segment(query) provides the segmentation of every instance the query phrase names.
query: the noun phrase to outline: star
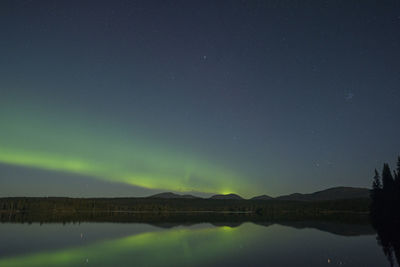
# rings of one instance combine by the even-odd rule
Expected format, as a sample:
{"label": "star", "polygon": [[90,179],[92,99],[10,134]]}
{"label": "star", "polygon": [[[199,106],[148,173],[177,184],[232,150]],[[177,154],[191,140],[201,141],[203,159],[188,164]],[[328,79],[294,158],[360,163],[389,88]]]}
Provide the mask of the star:
{"label": "star", "polygon": [[350,90],[349,92],[347,92],[345,96],[345,100],[348,102],[352,100],[354,96],[354,92],[353,94]]}

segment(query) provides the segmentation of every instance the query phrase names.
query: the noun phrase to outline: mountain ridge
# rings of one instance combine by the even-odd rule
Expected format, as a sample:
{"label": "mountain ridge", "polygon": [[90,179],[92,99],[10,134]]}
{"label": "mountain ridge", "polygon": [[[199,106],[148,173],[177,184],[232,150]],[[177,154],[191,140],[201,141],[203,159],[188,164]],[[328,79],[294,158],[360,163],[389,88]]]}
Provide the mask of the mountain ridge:
{"label": "mountain ridge", "polygon": [[340,186],[338,187],[334,187],[311,193],[302,194],[300,193],[295,193],[287,195],[280,196],[275,198],[277,200],[286,200],[307,201],[311,201],[334,200],[344,199],[361,198],[369,198],[370,190],[366,188],[354,187],[348,187]]}
{"label": "mountain ridge", "polygon": [[[311,193],[295,193],[273,197],[264,194],[262,195],[252,197],[247,200],[276,200],[299,201],[315,201],[332,200],[347,199],[364,198],[368,198],[370,193],[370,189],[366,188],[358,187],[351,187],[340,186],[336,187],[333,187]],[[146,197],[147,198],[174,199],[223,199],[228,200],[226,199],[246,200],[246,199],[237,194],[232,193],[228,194],[217,194],[212,196],[208,198],[204,198],[188,194],[182,195],[170,192],[165,192],[153,195]]]}
{"label": "mountain ridge", "polygon": [[232,194],[217,194],[210,197],[209,199],[231,199],[241,200],[245,199],[240,196],[236,194],[230,193]]}
{"label": "mountain ridge", "polygon": [[170,192],[162,192],[164,193],[160,193],[146,197],[149,198],[154,198],[171,199],[197,199],[201,197],[199,197],[188,194],[183,195],[177,194]]}
{"label": "mountain ridge", "polygon": [[269,196],[264,194],[264,195],[255,196],[249,199],[252,200],[269,200],[274,199],[273,197]]}

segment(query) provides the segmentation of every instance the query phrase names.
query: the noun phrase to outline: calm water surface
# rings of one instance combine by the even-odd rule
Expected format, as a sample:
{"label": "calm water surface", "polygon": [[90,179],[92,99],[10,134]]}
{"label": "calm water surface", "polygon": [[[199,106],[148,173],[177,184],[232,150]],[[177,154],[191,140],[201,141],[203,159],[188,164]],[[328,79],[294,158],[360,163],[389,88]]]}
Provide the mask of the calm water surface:
{"label": "calm water surface", "polygon": [[44,224],[20,224],[6,223],[0,224],[0,266],[116,266],[310,266],[390,266],[381,248],[377,243],[375,234],[368,226],[346,225],[315,222],[317,223],[262,224],[246,223],[236,226],[218,226],[211,224],[199,224],[188,226],[136,224],[120,223]]}

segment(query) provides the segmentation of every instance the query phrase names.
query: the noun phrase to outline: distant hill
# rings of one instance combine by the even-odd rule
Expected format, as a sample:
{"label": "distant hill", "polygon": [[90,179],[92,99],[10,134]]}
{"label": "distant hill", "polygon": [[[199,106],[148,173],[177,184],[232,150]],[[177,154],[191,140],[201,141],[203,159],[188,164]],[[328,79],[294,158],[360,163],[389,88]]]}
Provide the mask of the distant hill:
{"label": "distant hill", "polygon": [[209,198],[212,199],[232,199],[240,200],[244,199],[240,196],[236,194],[216,194],[218,195],[214,195]]}
{"label": "distant hill", "polygon": [[365,188],[345,187],[335,187],[324,190],[308,194],[304,194],[296,193],[277,197],[274,199],[281,200],[307,201],[335,200],[344,199],[366,198],[369,198],[370,190]]}
{"label": "distant hill", "polygon": [[190,195],[181,195],[170,192],[166,192],[157,194],[147,197],[148,198],[154,198],[171,199],[196,199],[201,198],[196,196]]}
{"label": "distant hill", "polygon": [[256,196],[250,199],[253,200],[268,200],[273,199],[273,198],[267,195],[259,195],[261,196]]}
{"label": "distant hill", "polygon": [[[366,188],[346,187],[335,187],[307,194],[295,193],[287,195],[279,196],[274,198],[266,195],[255,196],[249,200],[279,200],[302,201],[312,201],[335,200],[348,199],[365,198],[369,198],[370,190]],[[147,198],[170,199],[202,199],[199,197],[187,194],[185,195],[176,194],[171,192],[164,192],[147,197]],[[210,197],[209,199],[242,200],[244,199],[236,194],[218,194]]]}

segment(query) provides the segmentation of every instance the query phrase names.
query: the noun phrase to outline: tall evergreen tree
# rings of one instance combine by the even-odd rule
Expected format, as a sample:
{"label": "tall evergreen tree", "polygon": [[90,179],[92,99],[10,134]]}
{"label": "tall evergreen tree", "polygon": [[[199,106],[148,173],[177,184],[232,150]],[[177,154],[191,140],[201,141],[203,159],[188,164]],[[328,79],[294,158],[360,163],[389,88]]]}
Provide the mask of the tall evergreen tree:
{"label": "tall evergreen tree", "polygon": [[394,180],[389,166],[386,162],[383,167],[382,173],[382,177],[383,189],[385,193],[392,191],[394,188]]}
{"label": "tall evergreen tree", "polygon": [[380,176],[376,168],[374,171],[375,172],[373,183],[373,189],[380,190],[378,189],[382,189],[382,185],[380,180]]}
{"label": "tall evergreen tree", "polygon": [[[394,179],[395,188],[394,191],[395,196],[394,197],[396,204],[395,203],[395,208],[398,210],[400,210],[400,156],[398,157],[397,166],[397,172]],[[396,215],[396,216],[399,221],[400,217],[400,212],[397,212]]]}
{"label": "tall evergreen tree", "polygon": [[371,197],[373,201],[377,201],[381,190],[382,190],[382,186],[380,177],[378,172],[376,168],[375,170],[374,169],[375,173],[373,180],[372,190],[371,193]]}
{"label": "tall evergreen tree", "polygon": [[[400,190],[400,156],[398,157],[397,166],[397,173],[395,172],[396,173],[394,177],[395,183],[398,188],[396,189]],[[399,191],[398,193],[400,193]]]}
{"label": "tall evergreen tree", "polygon": [[400,173],[400,156],[398,156],[397,167],[397,172],[399,176]]}
{"label": "tall evergreen tree", "polygon": [[383,212],[385,217],[393,219],[396,215],[398,213],[396,210],[397,202],[397,198],[396,193],[397,191],[395,183],[393,178],[391,169],[387,163],[385,163],[383,167],[382,174],[382,182],[383,186],[382,195],[383,193],[382,199],[383,199],[380,206],[383,207]]}
{"label": "tall evergreen tree", "polygon": [[397,170],[393,170],[393,176],[388,163],[384,164],[382,172],[382,179],[379,178],[379,174],[375,169],[375,174],[372,186],[371,195],[371,200],[370,212],[372,225],[377,231],[379,243],[383,248],[385,254],[389,259],[391,266],[394,266],[394,254],[396,257],[399,264],[400,262],[400,211],[400,156],[397,163]]}
{"label": "tall evergreen tree", "polygon": [[374,222],[378,221],[382,214],[383,200],[382,185],[380,176],[377,170],[375,168],[375,174],[373,180],[372,188],[371,193],[371,197],[370,214]]}

